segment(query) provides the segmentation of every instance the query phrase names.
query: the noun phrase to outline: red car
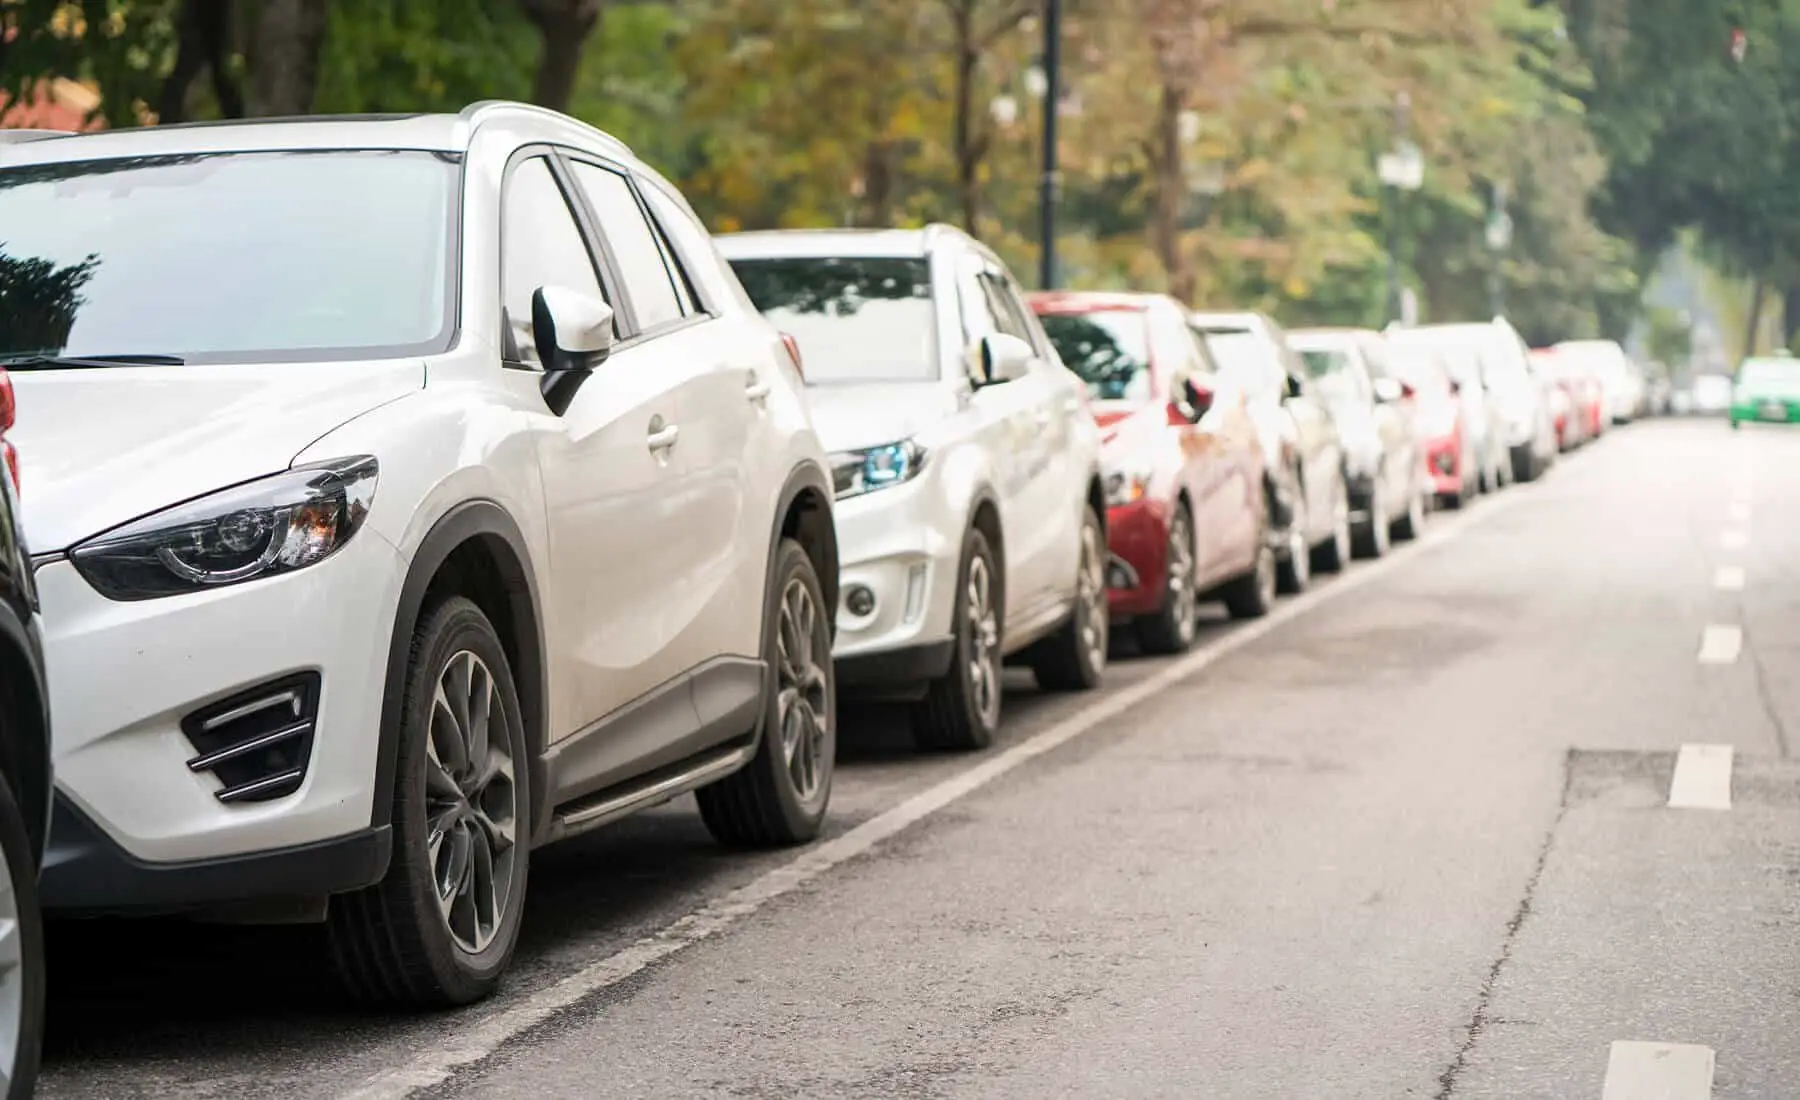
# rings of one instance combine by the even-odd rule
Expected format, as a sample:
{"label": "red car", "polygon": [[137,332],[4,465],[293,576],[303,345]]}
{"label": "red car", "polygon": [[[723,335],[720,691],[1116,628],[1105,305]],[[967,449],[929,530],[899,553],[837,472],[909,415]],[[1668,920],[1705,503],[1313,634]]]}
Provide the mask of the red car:
{"label": "red car", "polygon": [[1065,364],[1086,382],[1102,437],[1110,551],[1109,598],[1114,623],[1131,623],[1143,650],[1158,653],[1181,652],[1194,642],[1196,605],[1205,598],[1222,598],[1234,618],[1265,615],[1274,599],[1277,562],[1268,531],[1261,447],[1242,401],[1218,394],[1215,363],[1187,326],[1185,312],[1171,297],[1148,294],[1045,292],[1031,296],[1031,304]]}
{"label": "red car", "polygon": [[1412,390],[1417,432],[1435,497],[1443,507],[1460,508],[1465,500],[1479,491],[1480,464],[1474,452],[1474,439],[1464,423],[1464,406],[1459,398],[1460,384],[1450,374],[1435,352],[1425,346],[1389,342],[1386,365],[1390,374]]}

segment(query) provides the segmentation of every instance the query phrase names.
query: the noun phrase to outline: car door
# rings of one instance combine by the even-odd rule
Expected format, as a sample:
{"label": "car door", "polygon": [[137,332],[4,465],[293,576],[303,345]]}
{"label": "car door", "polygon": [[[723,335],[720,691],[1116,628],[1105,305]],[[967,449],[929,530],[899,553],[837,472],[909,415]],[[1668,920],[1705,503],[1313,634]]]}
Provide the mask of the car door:
{"label": "car door", "polygon": [[1294,422],[1297,445],[1301,457],[1310,526],[1309,539],[1324,537],[1332,531],[1341,491],[1342,452],[1335,424],[1325,406],[1310,391],[1303,363],[1287,343],[1281,331],[1269,322],[1268,337],[1274,345],[1276,357],[1285,376],[1283,406]]}
{"label": "car door", "polygon": [[[640,332],[618,268],[590,250],[586,211],[565,168],[547,152],[516,163],[508,173],[502,202],[502,291],[512,355],[526,366],[538,365],[531,343],[531,294],[540,285],[557,285],[605,296],[616,310],[616,347],[573,396],[539,453],[551,557],[543,602],[553,610],[548,648],[566,720],[555,724],[553,737],[582,734],[678,677],[688,667],[680,646],[684,625],[671,591],[677,579],[697,569],[701,551],[692,535],[700,521],[683,448],[684,390],[696,373],[689,359],[667,354],[654,335]],[[662,696],[658,712],[689,729],[698,721],[689,691]]]}
{"label": "car door", "polygon": [[761,463],[753,450],[764,442],[763,422],[772,388],[766,349],[700,309],[691,285],[628,174],[594,157],[570,156],[569,168],[595,226],[598,243],[621,278],[643,341],[652,347],[661,368],[681,377],[680,490],[665,506],[682,514],[679,536],[686,544],[676,550],[655,549],[654,557],[673,552],[684,565],[666,579],[658,610],[671,634],[666,667],[695,675],[697,704],[706,718],[723,718],[736,704],[752,703],[760,689],[761,598],[768,537],[767,523],[755,531],[762,510],[752,508],[752,477]]}
{"label": "car door", "polygon": [[1208,415],[1219,385],[1205,352],[1175,307],[1150,309],[1152,358],[1170,405],[1189,421],[1175,429],[1183,461],[1181,477],[1192,505],[1197,579],[1203,585],[1218,577],[1233,553],[1233,541],[1241,537],[1235,512],[1242,506],[1233,500],[1240,477],[1223,432],[1223,417]]}

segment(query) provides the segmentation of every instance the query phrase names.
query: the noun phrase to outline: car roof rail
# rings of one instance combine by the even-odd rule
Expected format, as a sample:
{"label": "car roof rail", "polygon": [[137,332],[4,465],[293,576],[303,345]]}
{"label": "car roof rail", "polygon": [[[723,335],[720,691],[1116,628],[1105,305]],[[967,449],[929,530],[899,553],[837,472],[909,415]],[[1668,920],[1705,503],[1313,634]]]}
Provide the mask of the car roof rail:
{"label": "car roof rail", "polygon": [[59,137],[75,136],[80,132],[71,130],[28,128],[0,128],[0,144],[13,144]]}

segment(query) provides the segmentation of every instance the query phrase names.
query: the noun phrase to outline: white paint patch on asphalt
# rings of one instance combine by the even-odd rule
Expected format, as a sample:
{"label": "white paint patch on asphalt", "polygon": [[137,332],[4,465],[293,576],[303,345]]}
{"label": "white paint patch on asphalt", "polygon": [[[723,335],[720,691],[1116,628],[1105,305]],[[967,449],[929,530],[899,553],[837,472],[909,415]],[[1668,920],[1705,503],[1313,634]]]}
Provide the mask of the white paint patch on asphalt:
{"label": "white paint patch on asphalt", "polygon": [[1742,628],[1736,625],[1712,624],[1704,628],[1697,658],[1701,664],[1730,664],[1738,660],[1742,647]]}
{"label": "white paint patch on asphalt", "polygon": [[1726,550],[1741,550],[1748,546],[1749,536],[1747,531],[1736,529],[1729,529],[1722,533],[1720,540],[1721,547]]}
{"label": "white paint patch on asphalt", "polygon": [[1711,1100],[1716,1058],[1712,1048],[1701,1045],[1620,1040],[1611,1044],[1602,1100]]}
{"label": "white paint patch on asphalt", "polygon": [[1104,725],[1109,720],[1168,689],[1326,601],[1376,580],[1429,548],[1444,545],[1485,519],[1534,494],[1535,487],[1517,487],[1465,514],[1436,521],[1419,541],[1286,602],[1264,618],[1244,625],[1172,663],[1146,679],[1112,693],[1031,737],[909,798],[835,838],[808,849],[805,853],[624,948],[485,1016],[471,1010],[463,1027],[447,1020],[439,1043],[397,1066],[367,1078],[343,1100],[399,1100],[443,1083],[459,1069],[481,1063],[507,1041],[551,1019],[555,1014],[733,926],[768,904],[840,865],[864,855],[885,840],[1026,763]]}
{"label": "white paint patch on asphalt", "polygon": [[1741,591],[1745,588],[1746,580],[1746,573],[1744,568],[1735,566],[1722,566],[1716,570],[1714,580],[1715,588],[1724,591]]}
{"label": "white paint patch on asphalt", "polygon": [[1729,745],[1707,744],[1684,744],[1679,749],[1669,792],[1668,807],[1681,809],[1729,810],[1731,806],[1731,790],[1734,749]]}

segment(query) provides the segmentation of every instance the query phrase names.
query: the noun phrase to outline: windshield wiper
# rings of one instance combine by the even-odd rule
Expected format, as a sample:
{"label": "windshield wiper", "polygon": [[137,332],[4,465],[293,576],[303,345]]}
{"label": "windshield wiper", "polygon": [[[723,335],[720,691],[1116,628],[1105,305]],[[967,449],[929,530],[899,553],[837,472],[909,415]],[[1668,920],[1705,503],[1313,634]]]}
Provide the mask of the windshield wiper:
{"label": "windshield wiper", "polygon": [[68,356],[37,353],[0,357],[0,368],[11,370],[68,369],[99,368],[142,365],[183,365],[186,360],[177,356],[157,354],[123,354]]}

